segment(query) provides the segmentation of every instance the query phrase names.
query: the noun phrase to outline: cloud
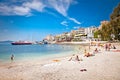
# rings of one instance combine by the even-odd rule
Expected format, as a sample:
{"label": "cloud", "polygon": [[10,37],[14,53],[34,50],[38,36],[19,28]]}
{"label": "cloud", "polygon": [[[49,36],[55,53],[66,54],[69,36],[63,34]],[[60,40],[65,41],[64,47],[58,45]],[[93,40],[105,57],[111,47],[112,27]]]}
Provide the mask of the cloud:
{"label": "cloud", "polygon": [[68,22],[66,21],[62,21],[61,24],[65,26],[68,26]]}
{"label": "cloud", "polygon": [[[67,10],[69,9],[70,5],[71,4],[73,0],[46,0],[46,2],[43,0],[29,0],[27,1],[23,0],[21,1],[13,0],[9,2],[10,3],[4,2],[0,3],[0,14],[5,15],[27,15],[31,14],[31,11],[34,10],[41,12],[45,9],[45,7],[54,9],[55,10],[59,13],[63,15],[63,16],[67,16]],[[17,4],[18,2],[19,4],[20,5]]]}
{"label": "cloud", "polygon": [[[54,9],[59,13],[66,17],[67,19],[72,21],[77,24],[81,24],[79,21],[74,18],[69,17],[67,13],[68,9],[69,9],[70,5],[74,3],[76,4],[78,3],[74,0],[75,1],[71,0],[48,0],[48,5],[47,6]],[[68,26],[67,22],[63,21],[64,25],[63,23],[62,25]]]}
{"label": "cloud", "polygon": [[[19,0],[21,1],[17,0],[11,0],[9,3],[5,2],[1,2],[0,5],[0,15],[13,15],[28,16],[32,16],[33,12],[33,10],[40,12],[42,12],[47,11],[45,12],[49,13],[53,11],[45,9],[47,8],[52,9],[56,11],[63,16],[67,18],[67,19],[72,21],[77,24],[82,24],[74,18],[69,17],[67,13],[68,10],[71,4],[78,3],[74,0],[26,0],[28,1],[24,0]],[[64,21],[62,25],[68,26],[67,22],[65,23]]]}
{"label": "cloud", "polygon": [[[20,15],[24,16],[24,15],[28,16],[32,14],[32,10],[36,10],[37,11],[42,12],[45,6],[43,3],[37,0],[34,0],[30,2],[23,2],[19,5],[15,4],[10,5],[6,3],[1,3],[0,6],[0,15]],[[12,3],[11,1],[10,3]]]}
{"label": "cloud", "polygon": [[52,8],[56,10],[58,12],[64,16],[67,16],[67,10],[69,9],[70,5],[73,1],[74,0],[48,0],[48,5]]}
{"label": "cloud", "polygon": [[70,20],[77,24],[82,24],[74,18],[69,18],[69,20]]}
{"label": "cloud", "polygon": [[17,15],[30,15],[31,14],[30,11],[31,11],[30,8],[26,7],[21,7],[15,6],[13,9],[14,13]]}
{"label": "cloud", "polygon": [[0,6],[0,14],[3,15],[30,15],[31,13],[30,14],[31,9],[27,7],[21,6],[10,6],[2,5],[4,6]]}
{"label": "cloud", "polygon": [[79,29],[81,27],[77,26],[72,27],[75,29]]}
{"label": "cloud", "polygon": [[34,0],[36,1],[28,2],[27,2],[22,5],[28,8],[36,10],[42,12],[45,7],[45,6],[42,2],[38,1]]}
{"label": "cloud", "polygon": [[[66,17],[67,19],[72,21],[77,24],[81,24],[79,21],[74,18],[69,17],[67,13],[68,9],[69,9],[70,5],[74,3],[76,4],[78,3],[74,0],[75,1],[71,0],[48,0],[48,3],[49,7],[53,8],[54,9],[59,13]],[[64,23],[64,25],[65,25],[65,24]],[[68,26],[68,25],[67,24],[67,26]]]}

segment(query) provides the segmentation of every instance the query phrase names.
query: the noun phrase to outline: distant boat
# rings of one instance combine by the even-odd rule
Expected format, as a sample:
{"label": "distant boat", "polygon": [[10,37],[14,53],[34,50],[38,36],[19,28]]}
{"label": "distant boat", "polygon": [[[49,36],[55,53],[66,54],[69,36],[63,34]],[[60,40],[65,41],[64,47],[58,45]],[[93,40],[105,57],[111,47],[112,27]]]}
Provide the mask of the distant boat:
{"label": "distant boat", "polygon": [[43,44],[48,44],[48,42],[43,42]]}
{"label": "distant boat", "polygon": [[48,42],[45,38],[42,42],[44,44],[48,44]]}
{"label": "distant boat", "polygon": [[15,42],[10,43],[13,45],[29,45],[34,44],[32,42],[24,41],[17,41]]}

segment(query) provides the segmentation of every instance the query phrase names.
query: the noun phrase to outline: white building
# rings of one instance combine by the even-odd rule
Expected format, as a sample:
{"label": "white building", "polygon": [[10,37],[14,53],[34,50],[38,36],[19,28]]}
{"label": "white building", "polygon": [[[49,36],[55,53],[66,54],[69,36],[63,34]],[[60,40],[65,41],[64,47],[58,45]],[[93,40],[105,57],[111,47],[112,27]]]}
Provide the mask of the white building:
{"label": "white building", "polygon": [[92,40],[94,39],[94,30],[97,29],[93,26],[91,27],[85,28],[85,34],[87,34],[87,39]]}
{"label": "white building", "polygon": [[47,41],[53,41],[54,40],[54,36],[50,35],[49,34],[46,38]]}

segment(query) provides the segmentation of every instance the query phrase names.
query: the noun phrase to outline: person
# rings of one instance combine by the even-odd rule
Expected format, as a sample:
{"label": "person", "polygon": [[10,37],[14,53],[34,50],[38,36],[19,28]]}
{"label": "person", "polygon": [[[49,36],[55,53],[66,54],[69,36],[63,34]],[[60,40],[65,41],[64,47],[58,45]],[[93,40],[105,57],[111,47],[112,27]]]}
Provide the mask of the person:
{"label": "person", "polygon": [[80,60],[77,54],[75,60],[77,61],[81,61]]}
{"label": "person", "polygon": [[98,53],[98,49],[96,48],[95,47],[94,53]]}
{"label": "person", "polygon": [[106,43],[105,45],[105,49],[107,52],[108,49],[108,45]]}
{"label": "person", "polygon": [[111,44],[109,42],[108,46],[108,50],[109,52],[111,48]]}
{"label": "person", "polygon": [[[68,61],[72,61],[70,60],[75,61],[80,61],[79,56],[74,54],[73,55]],[[82,60],[82,59],[81,58],[81,60]]]}
{"label": "person", "polygon": [[115,45],[113,45],[113,49],[116,49]]}
{"label": "person", "polygon": [[92,56],[92,54],[90,54],[89,52],[84,55],[86,57]]}
{"label": "person", "polygon": [[93,55],[86,51],[86,50],[85,48],[84,57],[86,57],[93,56]]}
{"label": "person", "polygon": [[75,55],[74,53],[72,56],[68,61],[71,61]]}
{"label": "person", "polygon": [[11,57],[11,61],[15,60],[14,59],[14,55],[12,53]]}

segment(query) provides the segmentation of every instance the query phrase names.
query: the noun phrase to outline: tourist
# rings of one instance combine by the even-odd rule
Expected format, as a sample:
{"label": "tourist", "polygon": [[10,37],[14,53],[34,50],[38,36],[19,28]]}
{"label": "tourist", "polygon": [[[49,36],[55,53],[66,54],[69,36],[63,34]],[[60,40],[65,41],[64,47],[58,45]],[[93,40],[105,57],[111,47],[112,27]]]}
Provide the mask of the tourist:
{"label": "tourist", "polygon": [[[79,56],[74,54],[73,55],[68,61],[72,61],[70,60],[75,61],[80,61]],[[82,59],[81,58],[81,60],[82,60]]]}
{"label": "tourist", "polygon": [[81,61],[80,60],[77,54],[75,60],[77,61]]}
{"label": "tourist", "polygon": [[93,55],[86,51],[86,50],[85,48],[84,57],[86,57],[93,56]]}
{"label": "tourist", "polygon": [[93,54],[98,53],[98,49],[96,47],[93,53],[95,53]]}
{"label": "tourist", "polygon": [[109,42],[108,46],[108,50],[109,52],[111,48],[111,44]]}
{"label": "tourist", "polygon": [[12,53],[11,57],[11,61],[15,60],[14,59],[14,55]]}
{"label": "tourist", "polygon": [[115,49],[116,49],[115,45],[113,45],[112,48]]}
{"label": "tourist", "polygon": [[108,49],[108,45],[106,43],[105,45],[105,49],[107,52]]}

